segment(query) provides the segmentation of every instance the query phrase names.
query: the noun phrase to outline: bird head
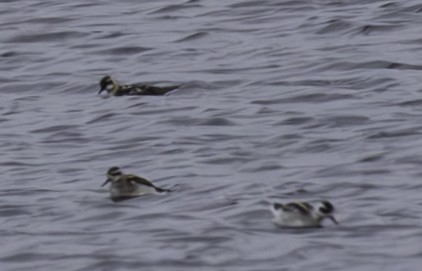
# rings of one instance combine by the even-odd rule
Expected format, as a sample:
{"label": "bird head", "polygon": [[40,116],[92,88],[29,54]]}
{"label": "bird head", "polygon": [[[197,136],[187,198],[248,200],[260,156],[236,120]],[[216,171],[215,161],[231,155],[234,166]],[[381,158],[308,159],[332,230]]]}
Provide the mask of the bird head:
{"label": "bird head", "polygon": [[321,219],[328,218],[332,220],[335,224],[339,224],[338,222],[333,215],[333,214],[335,210],[334,206],[328,201],[321,201],[317,207],[317,212]]}
{"label": "bird head", "polygon": [[111,167],[107,172],[107,178],[105,182],[101,185],[101,187],[105,186],[107,183],[111,182],[113,183],[117,181],[123,175],[119,167]]}

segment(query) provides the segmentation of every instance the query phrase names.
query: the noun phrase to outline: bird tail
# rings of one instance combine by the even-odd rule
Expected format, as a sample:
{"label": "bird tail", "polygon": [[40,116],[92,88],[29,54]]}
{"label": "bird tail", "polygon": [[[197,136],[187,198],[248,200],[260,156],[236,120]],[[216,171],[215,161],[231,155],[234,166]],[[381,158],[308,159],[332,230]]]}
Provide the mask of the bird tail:
{"label": "bird tail", "polygon": [[159,187],[155,187],[155,189],[158,193],[162,193],[171,192],[173,191],[169,189],[164,189]]}

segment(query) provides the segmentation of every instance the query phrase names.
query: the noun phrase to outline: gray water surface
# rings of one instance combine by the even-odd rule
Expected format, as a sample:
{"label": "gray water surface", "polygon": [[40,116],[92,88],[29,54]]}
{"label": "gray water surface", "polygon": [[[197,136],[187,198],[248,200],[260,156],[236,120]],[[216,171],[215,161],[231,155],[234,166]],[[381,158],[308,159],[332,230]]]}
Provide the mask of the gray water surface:
{"label": "gray water surface", "polygon": [[[283,270],[359,270],[408,271],[419,270],[422,262],[422,195],[422,97],[421,93],[422,5],[417,1],[328,1],[212,0],[88,1],[4,1],[0,2],[0,163],[1,175],[0,202],[0,270],[196,270],[278,271]],[[281,229],[271,223],[269,201],[329,199],[336,207],[339,227],[327,221],[324,228],[303,230]],[[174,192],[162,197],[151,195],[117,203],[111,202],[106,188],[101,188],[107,168],[119,165],[125,172],[138,174],[165,188],[174,188]],[[99,79],[107,73],[123,83],[150,82],[158,84],[181,84],[180,89],[164,97],[109,97],[97,95]]]}

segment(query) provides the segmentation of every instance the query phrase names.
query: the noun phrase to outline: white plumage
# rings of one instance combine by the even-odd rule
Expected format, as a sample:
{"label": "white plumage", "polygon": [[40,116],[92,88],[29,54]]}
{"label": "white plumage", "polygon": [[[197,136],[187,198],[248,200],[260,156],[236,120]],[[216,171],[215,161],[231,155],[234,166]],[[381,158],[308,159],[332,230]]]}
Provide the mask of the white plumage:
{"label": "white plumage", "polygon": [[271,211],[274,217],[273,220],[274,223],[280,226],[289,227],[320,227],[322,221],[326,218],[330,218],[335,224],[339,224],[333,215],[334,211],[334,206],[328,201],[321,201],[317,206],[313,206],[313,205],[307,202],[292,202],[284,204],[276,203],[271,204]]}

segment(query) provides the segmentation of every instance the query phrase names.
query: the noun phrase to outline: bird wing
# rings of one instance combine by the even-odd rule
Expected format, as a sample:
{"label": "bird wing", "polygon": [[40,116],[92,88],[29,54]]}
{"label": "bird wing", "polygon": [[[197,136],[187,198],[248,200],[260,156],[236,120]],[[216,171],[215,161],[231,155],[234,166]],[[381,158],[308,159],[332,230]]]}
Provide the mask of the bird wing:
{"label": "bird wing", "polygon": [[132,91],[128,94],[131,95],[150,95],[157,96],[166,94],[166,93],[175,89],[179,87],[177,86],[172,86],[160,87],[148,85],[134,85]]}
{"label": "bird wing", "polygon": [[284,211],[286,211],[297,212],[301,214],[306,215],[310,214],[313,210],[313,206],[310,204],[306,202],[292,202],[284,205],[285,207]]}
{"label": "bird wing", "polygon": [[136,184],[141,184],[147,186],[156,188],[155,187],[149,180],[148,180],[144,178],[134,175],[127,175],[126,177],[128,181],[138,183]]}
{"label": "bird wing", "polygon": [[119,86],[119,87],[115,94],[117,96],[127,95],[131,95],[135,88],[133,87],[135,86],[129,85],[122,85],[124,86]]}
{"label": "bird wing", "polygon": [[165,189],[158,187],[154,185],[148,180],[144,178],[134,175],[126,175],[126,180],[128,180],[130,182],[135,182],[135,183],[147,186],[154,188],[157,192],[170,192],[173,190],[169,189]]}

